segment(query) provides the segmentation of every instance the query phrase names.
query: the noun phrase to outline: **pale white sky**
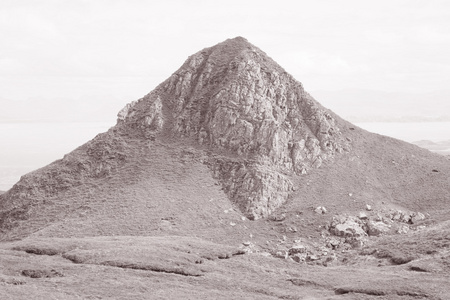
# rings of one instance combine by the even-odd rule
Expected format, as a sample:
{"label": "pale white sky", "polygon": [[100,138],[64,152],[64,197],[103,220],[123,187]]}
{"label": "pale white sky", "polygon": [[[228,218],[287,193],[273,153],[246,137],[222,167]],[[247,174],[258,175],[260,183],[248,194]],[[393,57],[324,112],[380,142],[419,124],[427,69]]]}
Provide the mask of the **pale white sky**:
{"label": "pale white sky", "polygon": [[[371,111],[369,100],[361,99],[361,89],[370,101],[383,93],[378,107],[390,109],[389,103],[400,97],[408,106],[409,95],[423,95],[413,102],[418,111],[430,104],[426,95],[437,95],[436,109],[427,114],[442,113],[448,106],[450,74],[450,1],[427,0],[419,1],[384,0],[378,1],[344,0],[287,1],[239,0],[217,1],[183,0],[145,1],[130,0],[0,0],[0,106],[0,121],[19,120],[114,120],[118,110],[127,103],[143,96],[178,69],[188,56],[204,48],[236,36],[243,36],[264,51],[297,79],[318,101],[339,113],[349,115],[361,113],[366,104]],[[334,96],[330,91],[341,91]],[[355,89],[359,91],[358,98],[354,94]],[[347,104],[349,98],[353,106]]]}

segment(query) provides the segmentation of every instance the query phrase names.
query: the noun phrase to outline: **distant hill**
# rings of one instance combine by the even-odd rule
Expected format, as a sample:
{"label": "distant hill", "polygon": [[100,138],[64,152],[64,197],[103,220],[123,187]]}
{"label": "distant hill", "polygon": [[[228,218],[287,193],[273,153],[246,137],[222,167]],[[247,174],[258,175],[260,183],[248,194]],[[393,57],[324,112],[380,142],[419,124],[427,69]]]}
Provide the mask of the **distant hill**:
{"label": "distant hill", "polygon": [[420,140],[422,141],[417,141],[412,143],[416,145],[429,150],[436,153],[444,155],[450,155],[450,140],[446,141],[434,142],[426,140]]}
{"label": "distant hill", "polygon": [[[353,122],[413,122],[436,121],[450,121],[450,90],[416,93],[386,92],[382,91],[358,89],[345,89],[333,91],[318,90],[313,92],[314,97],[325,106],[332,109],[341,116]],[[421,104],[424,101],[428,102],[425,109]]]}

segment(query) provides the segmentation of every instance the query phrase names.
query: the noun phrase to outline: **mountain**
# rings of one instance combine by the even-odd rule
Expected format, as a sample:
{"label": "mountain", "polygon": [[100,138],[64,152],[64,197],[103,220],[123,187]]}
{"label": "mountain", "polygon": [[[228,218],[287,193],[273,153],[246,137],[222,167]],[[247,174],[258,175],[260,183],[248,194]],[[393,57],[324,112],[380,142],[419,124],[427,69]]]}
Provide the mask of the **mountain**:
{"label": "mountain", "polygon": [[[370,255],[396,262],[400,254],[384,244],[383,257],[368,237],[426,227],[446,221],[450,210],[450,163],[446,158],[405,142],[368,132],[346,121],[321,105],[305,91],[302,85],[259,49],[243,38],[237,37],[200,51],[190,57],[175,73],[144,97],[125,106],[119,113],[116,125],[53,163],[23,176],[10,190],[0,195],[0,229],[5,251],[23,251],[36,254],[58,254],[74,262],[194,276],[210,272],[232,272],[215,262],[208,270],[198,266],[203,259],[229,258],[245,252],[263,254],[241,259],[243,264],[257,268],[263,264],[285,269],[286,274],[293,274],[292,291],[308,286],[308,292],[323,288],[328,293],[335,288],[341,294],[364,292],[368,295],[377,295],[360,286],[342,287],[343,282],[333,285],[317,283],[329,275],[318,275],[316,283],[298,279],[303,276],[284,263],[271,261],[272,257],[283,257],[291,261],[327,264],[338,260],[345,265],[348,250],[366,245]],[[386,291],[401,297],[409,287],[402,286]],[[276,277],[283,290],[287,279]],[[280,291],[276,297],[288,297]],[[263,289],[255,286],[254,292]]]}

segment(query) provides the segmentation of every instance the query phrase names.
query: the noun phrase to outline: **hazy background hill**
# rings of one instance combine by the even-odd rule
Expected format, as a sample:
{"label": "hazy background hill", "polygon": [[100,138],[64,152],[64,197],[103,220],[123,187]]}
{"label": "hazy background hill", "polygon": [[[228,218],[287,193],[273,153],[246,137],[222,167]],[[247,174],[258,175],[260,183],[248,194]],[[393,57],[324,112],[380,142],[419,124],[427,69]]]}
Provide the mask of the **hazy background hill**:
{"label": "hazy background hill", "polygon": [[345,118],[353,122],[417,122],[440,121],[450,121],[450,90],[432,91],[423,91],[411,93],[399,92],[388,92],[376,90],[356,89],[346,89],[333,91],[321,90],[312,91],[311,94],[319,101]]}

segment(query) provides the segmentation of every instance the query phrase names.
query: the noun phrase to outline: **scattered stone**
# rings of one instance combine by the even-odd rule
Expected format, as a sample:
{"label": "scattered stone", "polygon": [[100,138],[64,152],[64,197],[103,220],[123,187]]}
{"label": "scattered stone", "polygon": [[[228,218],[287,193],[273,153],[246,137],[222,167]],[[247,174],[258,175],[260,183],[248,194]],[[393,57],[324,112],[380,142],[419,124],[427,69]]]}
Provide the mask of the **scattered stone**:
{"label": "scattered stone", "polygon": [[345,237],[362,237],[367,235],[363,228],[362,228],[360,224],[351,219],[347,219],[344,223],[341,224],[337,224],[333,229],[333,233],[338,236]]}
{"label": "scattered stone", "polygon": [[394,221],[407,223],[410,221],[411,217],[410,215],[400,210],[397,210],[389,214],[391,220]]}
{"label": "scattered stone", "polygon": [[366,210],[368,211],[372,211],[372,206],[368,204],[366,206]]}
{"label": "scattered stone", "polygon": [[383,216],[379,213],[378,212],[375,218],[375,221],[383,221]]}
{"label": "scattered stone", "polygon": [[409,226],[405,225],[401,225],[397,230],[396,233],[401,234],[405,234],[409,232]]}
{"label": "scattered stone", "polygon": [[332,238],[328,241],[327,246],[330,248],[334,250],[336,250],[341,244],[341,243],[340,239],[336,238]]}
{"label": "scattered stone", "polygon": [[284,251],[278,251],[273,255],[278,258],[287,259],[288,257],[288,252]]}
{"label": "scattered stone", "polygon": [[235,226],[236,224],[237,223],[231,222],[230,221],[230,226]]}
{"label": "scattered stone", "polygon": [[337,260],[337,257],[334,253],[333,255],[327,256],[324,262],[323,263],[324,266],[330,266],[336,264]]}
{"label": "scattered stone", "polygon": [[251,242],[247,241],[242,243],[244,244],[243,245],[247,247],[251,245]]}
{"label": "scattered stone", "polygon": [[390,226],[380,221],[376,222],[372,221],[368,221],[370,222],[367,222],[367,232],[369,235],[370,236],[380,236],[380,235],[388,233],[390,230]]}
{"label": "scattered stone", "polygon": [[294,261],[298,263],[305,262],[305,261],[307,257],[307,255],[303,253],[298,253],[291,256],[291,257]]}
{"label": "scattered stone", "polygon": [[318,214],[325,214],[327,213],[327,209],[326,208],[322,206],[318,206],[314,211]]}
{"label": "scattered stone", "polygon": [[367,241],[367,239],[362,237],[348,237],[345,239],[345,243],[349,245],[353,248],[362,248]]}
{"label": "scattered stone", "polygon": [[415,212],[417,213],[413,213],[411,217],[411,221],[413,224],[417,224],[416,223],[425,219],[425,215],[419,212]]}
{"label": "scattered stone", "polygon": [[285,220],[286,219],[286,215],[287,214],[283,213],[279,215],[271,215],[269,218],[269,220],[274,221],[280,222]]}
{"label": "scattered stone", "polygon": [[316,261],[320,259],[318,256],[314,255],[307,255],[306,258],[307,261]]}
{"label": "scattered stone", "polygon": [[303,245],[294,245],[294,246],[290,248],[288,252],[289,252],[289,255],[291,255],[299,253],[306,253],[306,247]]}
{"label": "scattered stone", "polygon": [[360,212],[358,217],[360,218],[358,219],[364,220],[368,219],[368,217],[366,213],[364,212]]}

